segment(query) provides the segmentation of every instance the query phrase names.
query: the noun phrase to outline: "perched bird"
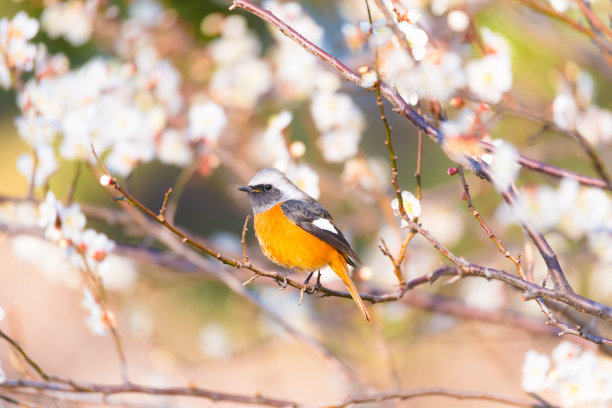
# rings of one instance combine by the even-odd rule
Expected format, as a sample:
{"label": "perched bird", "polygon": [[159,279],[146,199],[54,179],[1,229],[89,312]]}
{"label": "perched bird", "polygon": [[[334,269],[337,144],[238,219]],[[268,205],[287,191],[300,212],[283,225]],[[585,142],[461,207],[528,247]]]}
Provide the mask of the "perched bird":
{"label": "perched bird", "polygon": [[350,276],[347,264],[355,267],[355,261],[361,262],[327,211],[313,198],[301,190],[287,178],[285,174],[276,169],[268,168],[260,171],[252,178],[248,185],[238,189],[248,193],[253,208],[255,233],[264,254],[275,263],[285,268],[312,272],[328,265],[341,278],[366,319],[370,320],[369,314]]}

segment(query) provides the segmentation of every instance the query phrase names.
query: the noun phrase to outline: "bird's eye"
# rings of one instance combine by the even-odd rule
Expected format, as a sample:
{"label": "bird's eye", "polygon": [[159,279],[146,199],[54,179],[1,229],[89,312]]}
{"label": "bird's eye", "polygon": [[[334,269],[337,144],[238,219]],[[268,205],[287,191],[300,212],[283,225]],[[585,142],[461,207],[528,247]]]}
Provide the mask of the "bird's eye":
{"label": "bird's eye", "polygon": [[268,191],[272,189],[272,185],[268,184],[266,184],[265,186],[264,184],[264,188],[267,192]]}

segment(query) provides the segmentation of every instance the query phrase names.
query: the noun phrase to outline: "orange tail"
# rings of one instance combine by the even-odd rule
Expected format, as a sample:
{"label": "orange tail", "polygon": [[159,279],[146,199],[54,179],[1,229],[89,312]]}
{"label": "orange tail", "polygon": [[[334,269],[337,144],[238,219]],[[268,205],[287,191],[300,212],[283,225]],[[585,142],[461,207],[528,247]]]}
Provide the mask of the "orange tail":
{"label": "orange tail", "polygon": [[340,253],[334,261],[330,263],[330,266],[335,273],[337,274],[347,287],[353,299],[361,311],[366,320],[369,321],[371,320],[368,312],[363,301],[360,296],[358,291],[350,277],[347,264],[344,258]]}

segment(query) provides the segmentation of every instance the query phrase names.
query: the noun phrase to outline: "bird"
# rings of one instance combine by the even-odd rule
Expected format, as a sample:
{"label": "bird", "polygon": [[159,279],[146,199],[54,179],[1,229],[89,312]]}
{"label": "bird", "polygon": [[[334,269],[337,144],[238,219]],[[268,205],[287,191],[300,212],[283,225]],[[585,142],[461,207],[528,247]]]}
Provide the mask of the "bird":
{"label": "bird", "polygon": [[370,322],[370,316],[358,291],[349,274],[348,264],[355,267],[355,262],[362,263],[326,209],[323,208],[319,202],[296,186],[283,172],[274,168],[266,168],[256,173],[246,186],[238,189],[248,194],[254,212],[254,231],[264,255],[277,264],[288,269],[312,273],[328,265],[343,282],[366,320]]}

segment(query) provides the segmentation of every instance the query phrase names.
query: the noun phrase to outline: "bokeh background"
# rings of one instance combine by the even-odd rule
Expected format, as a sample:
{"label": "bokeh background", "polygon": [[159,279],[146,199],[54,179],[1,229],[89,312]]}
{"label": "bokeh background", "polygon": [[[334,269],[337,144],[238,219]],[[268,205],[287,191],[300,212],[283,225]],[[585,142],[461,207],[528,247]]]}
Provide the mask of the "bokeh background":
{"label": "bokeh background", "polygon": [[[376,323],[365,324],[351,300],[307,295],[298,307],[299,292],[291,288],[280,290],[274,282],[260,277],[247,286],[260,300],[281,315],[287,323],[314,338],[350,365],[368,386],[351,381],[335,365],[293,337],[207,271],[198,269],[141,229],[116,217],[123,210],[98,183],[94,167],[75,160],[58,160],[58,168],[45,185],[32,191],[35,204],[51,190],[60,202],[71,195],[87,215],[87,226],[106,234],[117,243],[116,255],[130,262],[111,271],[106,278],[110,309],[115,313],[132,381],[157,386],[194,385],[209,389],[244,394],[259,393],[314,404],[337,402],[361,392],[440,386],[525,397],[522,385],[525,352],[534,349],[548,355],[561,341],[547,325],[535,303],[522,301],[519,293],[497,282],[469,278],[417,288],[497,316],[495,323],[458,317],[454,312],[435,313],[401,301],[369,306]],[[301,141],[306,153],[290,159],[314,170],[322,204],[334,215],[365,264],[354,274],[365,292],[391,292],[397,287],[391,264],[376,246],[382,237],[395,252],[405,234],[388,206],[393,198],[384,132],[374,94],[342,81],[337,91],[350,96],[360,111],[364,125],[355,159],[368,159],[375,189],[347,181],[347,160],[330,163],[322,149],[309,95],[294,96],[289,88],[270,86],[251,107],[237,107],[230,101],[238,95],[213,93],[210,84],[221,63],[213,57],[213,44],[229,34],[222,31],[226,16],[241,16],[248,28],[245,38],[254,38],[261,46],[255,57],[269,65],[272,84],[278,81],[278,35],[258,18],[240,10],[230,12],[226,1],[100,1],[101,14],[93,18],[91,36],[80,46],[62,37],[52,39],[43,27],[33,41],[46,44],[49,54],[64,53],[74,70],[95,58],[116,58],[121,29],[138,13],[155,15],[155,25],[146,33],[161,58],[168,61],[181,76],[180,93],[186,102],[172,125],[185,129],[189,105],[203,95],[224,107],[229,122],[216,143],[195,148],[191,163],[180,166],[164,163],[158,157],[137,166],[119,181],[145,205],[157,212],[168,188],[175,186],[176,224],[199,240],[234,257],[241,258],[240,236],[245,218],[251,211],[248,201],[238,190],[260,168],[272,165],[270,149],[259,143],[273,116],[286,109],[294,117],[283,134],[290,144]],[[118,360],[110,336],[96,336],[87,326],[80,275],[55,244],[44,240],[41,232],[13,224],[14,218],[36,216],[36,204],[14,211],[29,192],[29,182],[16,167],[18,157],[33,150],[18,134],[14,119],[21,114],[12,89],[0,91],[0,195],[3,204],[0,238],[0,306],[7,313],[0,326],[10,332],[47,372],[80,381],[111,383],[120,381]],[[523,155],[596,177],[591,163],[571,137],[551,127],[552,103],[563,81],[574,83],[579,71],[592,77],[593,106],[610,107],[610,68],[590,41],[565,25],[536,12],[518,2],[491,1],[455,2],[445,7],[465,10],[477,27],[488,27],[505,38],[511,49],[513,84],[507,98],[488,114],[485,124],[490,137],[511,142]],[[510,270],[512,266],[496,249],[466,208],[459,179],[446,173],[455,164],[425,136],[423,146],[421,222],[453,252],[479,264]],[[587,233],[572,235],[555,225],[545,231],[578,293],[603,303],[612,304],[612,259],[593,246]],[[371,48],[350,51],[343,26],[368,19],[363,1],[308,1],[300,5],[324,31],[322,47],[352,68],[374,64]],[[513,253],[525,252],[523,234],[502,206],[498,193],[488,184],[468,174],[474,204]],[[417,129],[386,105],[399,164],[401,188],[416,192]],[[431,2],[413,1],[409,7],[421,7],[431,37],[469,59],[479,54],[460,34],[447,31],[445,13],[436,16]],[[423,275],[442,265],[445,260],[418,236],[410,245],[404,266],[407,279]],[[37,19],[54,1],[0,1],[0,19],[24,11]],[[536,173],[521,171],[517,184],[533,195],[544,186],[557,190],[559,182]],[[134,401],[171,406],[210,406],[212,402],[183,398],[139,396]],[[24,366],[0,343],[0,362],[9,379],[23,374]],[[272,270],[279,270],[261,255],[250,226],[247,235],[248,252],[254,264]],[[606,165],[612,162],[610,130],[593,143]],[[431,397],[397,404],[418,407],[450,406],[447,398]],[[211,263],[211,267],[246,281],[251,273]],[[610,367],[609,358],[590,343],[578,342],[580,347],[597,353],[601,366]],[[452,406],[489,407],[494,402],[452,401]],[[600,0],[592,5],[600,15],[606,15],[611,5]],[[601,227],[612,225],[612,209],[602,213]],[[342,284],[326,273],[324,284],[341,290]],[[558,404],[564,398],[549,390],[542,395]],[[461,110],[445,104],[450,119],[460,116]],[[545,265],[536,259],[536,276],[544,277]],[[517,315],[529,323],[529,330],[508,317]],[[50,400],[40,396],[38,404],[50,404]],[[611,328],[592,323],[605,333]],[[59,151],[59,137],[52,146]]]}

